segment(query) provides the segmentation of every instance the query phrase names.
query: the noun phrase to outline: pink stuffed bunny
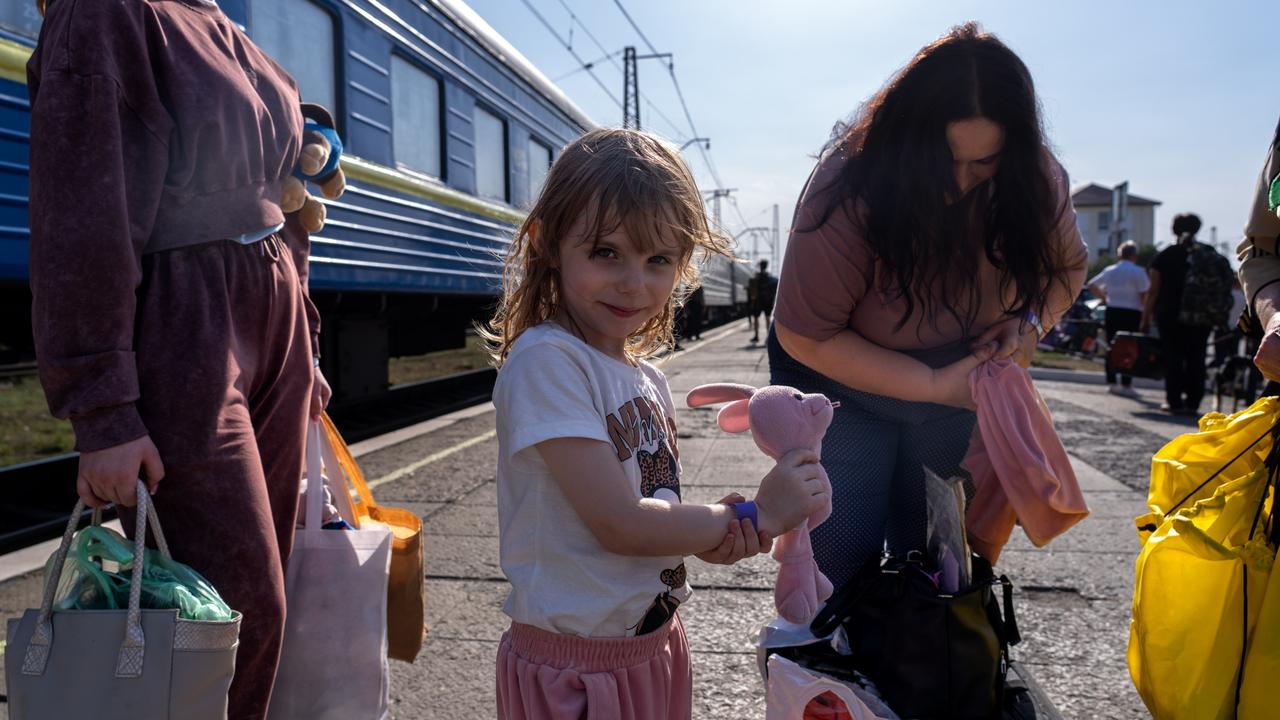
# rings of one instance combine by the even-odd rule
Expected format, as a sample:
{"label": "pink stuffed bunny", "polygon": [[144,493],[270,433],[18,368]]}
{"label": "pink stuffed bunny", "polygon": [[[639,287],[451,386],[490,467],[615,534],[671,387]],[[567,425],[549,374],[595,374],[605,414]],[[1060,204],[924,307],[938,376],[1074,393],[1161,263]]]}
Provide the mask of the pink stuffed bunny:
{"label": "pink stuffed bunny", "polygon": [[[754,441],[765,454],[776,460],[793,449],[804,448],[821,455],[821,441],[832,419],[833,409],[839,405],[820,394],[804,394],[793,388],[784,386],[769,386],[759,389],[747,385],[720,383],[699,386],[688,393],[687,404],[692,408],[732,400],[718,413],[718,423],[724,431],[736,433],[751,430]],[[832,592],[832,584],[819,570],[813,557],[809,530],[829,518],[831,507],[829,502],[801,524],[777,538],[773,556],[780,564],[775,590],[775,606],[780,616],[793,623],[808,624]]]}

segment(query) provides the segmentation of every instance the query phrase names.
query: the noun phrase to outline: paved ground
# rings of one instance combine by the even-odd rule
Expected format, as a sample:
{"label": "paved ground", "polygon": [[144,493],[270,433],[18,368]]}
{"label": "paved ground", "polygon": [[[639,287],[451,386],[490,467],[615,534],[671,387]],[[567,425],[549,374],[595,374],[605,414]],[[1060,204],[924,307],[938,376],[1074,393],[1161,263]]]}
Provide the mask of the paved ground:
{"label": "paved ground", "polygon": [[[1193,427],[1191,420],[1169,418],[1158,413],[1159,393],[1144,390],[1141,401],[1110,396],[1102,386],[1046,381],[1037,383],[1051,408],[1084,487],[1093,515],[1047,548],[1034,549],[1019,532],[1003,556],[1000,567],[1018,586],[1015,602],[1024,641],[1014,656],[1030,668],[1067,719],[1148,717],[1128,678],[1125,655],[1134,563],[1139,549],[1131,518],[1143,512],[1149,456],[1170,438]],[[420,467],[376,488],[380,502],[408,507],[426,518],[430,634],[422,656],[414,665],[393,662],[392,711],[397,718],[480,718],[493,716],[493,664],[498,638],[508,623],[500,609],[507,590],[498,562],[494,474],[496,455],[492,412],[481,412],[424,435],[361,456],[367,477],[378,479],[417,463]],[[687,566],[697,594],[682,610],[695,662],[695,717],[763,718],[763,699],[752,642],[758,627],[773,616],[770,592],[775,565],[765,556],[730,567],[709,566],[690,558]],[[678,421],[686,502],[712,502],[734,490],[750,496],[769,464],[746,435],[726,435],[714,425],[714,409],[680,410]],[[744,328],[716,330],[664,364],[678,404],[688,390],[701,383],[730,379],[755,385],[767,384],[767,363],[762,347],[750,344]],[[16,614],[37,601],[39,578],[32,574],[0,584],[0,619]]]}

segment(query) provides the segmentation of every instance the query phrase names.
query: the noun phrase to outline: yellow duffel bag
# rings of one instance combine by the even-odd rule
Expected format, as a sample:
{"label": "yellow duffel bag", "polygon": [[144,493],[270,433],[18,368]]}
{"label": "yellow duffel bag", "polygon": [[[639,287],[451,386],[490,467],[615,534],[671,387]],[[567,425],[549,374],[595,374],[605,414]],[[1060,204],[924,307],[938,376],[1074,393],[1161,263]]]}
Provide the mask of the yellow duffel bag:
{"label": "yellow duffel bag", "polygon": [[1165,517],[1179,508],[1190,507],[1196,501],[1213,495],[1218,486],[1230,480],[1239,478],[1260,467],[1271,448],[1270,432],[1280,421],[1280,397],[1263,397],[1248,408],[1228,416],[1218,413],[1208,413],[1201,418],[1198,432],[1180,435],[1169,442],[1153,457],[1148,503],[1152,512],[1137,519],[1139,537],[1143,541],[1160,526]]}
{"label": "yellow duffel bag", "polygon": [[[1269,540],[1276,468],[1280,463],[1273,440],[1278,406],[1272,397],[1230,417],[1214,413],[1201,420],[1201,432],[1184,435],[1169,443],[1153,460],[1150,512],[1136,520],[1145,543],[1138,559],[1127,662],[1134,685],[1155,719],[1203,720],[1236,718],[1237,691],[1241,698],[1241,717],[1247,717],[1244,699],[1265,688],[1252,678],[1264,676],[1275,659],[1275,638],[1263,639],[1257,629],[1261,615],[1280,609],[1280,598],[1267,596],[1277,549]],[[1247,657],[1259,670],[1240,671]]]}

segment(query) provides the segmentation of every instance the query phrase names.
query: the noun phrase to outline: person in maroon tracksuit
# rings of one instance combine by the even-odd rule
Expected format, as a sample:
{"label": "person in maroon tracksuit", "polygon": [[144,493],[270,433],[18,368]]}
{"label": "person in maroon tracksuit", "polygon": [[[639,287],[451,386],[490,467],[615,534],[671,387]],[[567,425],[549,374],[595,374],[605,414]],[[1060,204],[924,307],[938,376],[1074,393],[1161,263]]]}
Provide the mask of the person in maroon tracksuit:
{"label": "person in maroon tracksuit", "polygon": [[282,186],[303,151],[303,123],[297,86],[291,77],[248,39],[212,0],[51,0],[28,73],[31,108],[30,183],[30,276],[38,366],[51,411],[72,423],[80,456],[77,490],[91,506],[116,502],[131,533],[136,479],[142,476],[151,490],[174,557],[201,572],[244,618],[228,717],[259,718],[266,714],[279,656],[285,609],[283,569],[292,545],[308,415],[316,416],[328,400],[328,387],[314,365],[319,319],[305,292],[309,236],[298,217],[282,211]]}

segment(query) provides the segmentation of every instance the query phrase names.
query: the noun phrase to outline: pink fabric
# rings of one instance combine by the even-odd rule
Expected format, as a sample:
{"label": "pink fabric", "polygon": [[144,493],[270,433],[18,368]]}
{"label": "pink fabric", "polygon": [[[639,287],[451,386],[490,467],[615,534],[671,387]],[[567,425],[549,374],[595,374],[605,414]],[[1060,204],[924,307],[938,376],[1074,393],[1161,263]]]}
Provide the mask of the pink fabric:
{"label": "pink fabric", "polygon": [[[751,431],[755,442],[762,452],[776,460],[793,449],[808,448],[821,457],[821,442],[830,423],[835,405],[822,394],[804,394],[792,387],[771,385],[760,389],[741,384],[717,383],[695,387],[687,396],[687,404],[691,407],[730,401],[718,414],[718,424],[727,432]],[[775,607],[781,617],[793,623],[809,624],[833,591],[832,585],[814,561],[809,530],[825,521],[831,514],[830,500],[805,521],[776,538],[773,557],[780,565],[775,587]],[[830,495],[830,483],[823,468],[822,477]]]}
{"label": "pink fabric", "polygon": [[684,629],[677,613],[665,627],[642,636],[615,638],[591,638],[553,633],[533,626],[513,623],[500,642],[497,660],[497,703],[499,720],[689,720],[692,715],[692,678],[690,660]]}
{"label": "pink fabric", "polygon": [[974,550],[995,565],[1016,521],[1021,524],[1028,538],[1040,548],[1087,516],[1089,512],[1066,453],[1053,428],[1051,415],[1032,383],[1028,371],[1006,360],[985,362],[971,373],[969,382],[977,407],[977,424],[969,452],[961,466],[971,474],[977,490],[966,514],[967,535]]}

